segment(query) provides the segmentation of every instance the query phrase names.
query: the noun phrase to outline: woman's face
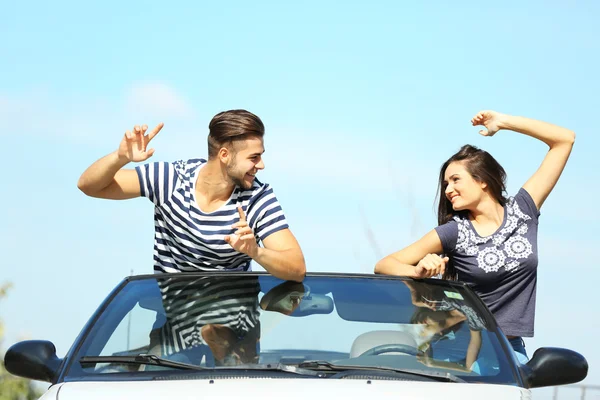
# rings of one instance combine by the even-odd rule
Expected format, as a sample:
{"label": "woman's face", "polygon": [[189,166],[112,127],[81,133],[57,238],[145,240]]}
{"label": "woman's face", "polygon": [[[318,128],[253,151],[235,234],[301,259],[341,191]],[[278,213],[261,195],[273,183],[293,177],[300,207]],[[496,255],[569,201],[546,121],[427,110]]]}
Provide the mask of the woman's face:
{"label": "woman's face", "polygon": [[447,167],[444,175],[445,193],[446,197],[451,203],[454,210],[458,211],[474,209],[481,199],[486,184],[475,180],[465,167],[464,162],[452,162]]}

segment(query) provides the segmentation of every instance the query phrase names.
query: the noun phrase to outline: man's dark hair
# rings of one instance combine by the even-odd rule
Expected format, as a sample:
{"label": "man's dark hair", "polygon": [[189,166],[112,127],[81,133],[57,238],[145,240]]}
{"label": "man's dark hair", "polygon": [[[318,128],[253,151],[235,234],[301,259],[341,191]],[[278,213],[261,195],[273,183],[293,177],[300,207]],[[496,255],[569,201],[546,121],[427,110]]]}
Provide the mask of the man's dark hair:
{"label": "man's dark hair", "polygon": [[259,117],[245,110],[232,110],[221,112],[214,116],[209,125],[208,146],[208,153],[209,159],[215,157],[218,153],[219,149],[225,146],[229,147],[233,149],[233,142],[247,139],[252,136],[257,136],[262,138],[264,135],[264,126]]}

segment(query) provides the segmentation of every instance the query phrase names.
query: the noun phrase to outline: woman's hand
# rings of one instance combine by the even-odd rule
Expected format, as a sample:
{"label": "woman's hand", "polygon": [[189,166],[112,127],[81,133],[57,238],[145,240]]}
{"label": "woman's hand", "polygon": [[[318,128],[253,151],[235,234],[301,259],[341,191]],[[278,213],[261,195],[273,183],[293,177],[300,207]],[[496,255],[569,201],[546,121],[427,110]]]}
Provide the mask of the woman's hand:
{"label": "woman's hand", "polygon": [[428,254],[422,259],[421,259],[415,268],[415,278],[421,279],[422,278],[428,278],[442,274],[442,276],[445,271],[446,264],[449,260],[448,256],[443,258],[436,254]]}
{"label": "woman's hand", "polygon": [[471,120],[472,126],[476,126],[480,125],[483,126],[488,130],[480,130],[479,133],[484,136],[492,136],[501,129],[504,129],[503,120],[505,115],[494,111],[488,110],[484,110],[476,114]]}

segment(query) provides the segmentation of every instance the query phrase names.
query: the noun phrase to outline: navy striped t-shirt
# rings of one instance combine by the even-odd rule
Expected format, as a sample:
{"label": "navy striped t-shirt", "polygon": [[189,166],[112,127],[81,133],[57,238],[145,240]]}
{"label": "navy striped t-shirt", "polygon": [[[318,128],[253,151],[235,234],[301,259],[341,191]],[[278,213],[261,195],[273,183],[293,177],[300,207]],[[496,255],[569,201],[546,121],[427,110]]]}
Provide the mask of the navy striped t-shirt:
{"label": "navy striped t-shirt", "polygon": [[250,269],[250,257],[233,249],[223,238],[227,235],[234,234],[236,230],[230,226],[239,221],[238,206],[242,207],[249,225],[253,231],[258,243],[273,233],[289,227],[284,214],[270,186],[255,179],[252,188],[246,190],[239,187],[235,188],[227,202],[217,210],[209,213],[202,211],[196,201],[196,182],[199,170],[207,163],[205,159],[194,159],[185,161],[149,163],[136,167],[141,189],[141,195],[150,199],[155,205],[154,220],[155,224],[154,265],[155,272],[212,271],[216,270],[245,271]]}

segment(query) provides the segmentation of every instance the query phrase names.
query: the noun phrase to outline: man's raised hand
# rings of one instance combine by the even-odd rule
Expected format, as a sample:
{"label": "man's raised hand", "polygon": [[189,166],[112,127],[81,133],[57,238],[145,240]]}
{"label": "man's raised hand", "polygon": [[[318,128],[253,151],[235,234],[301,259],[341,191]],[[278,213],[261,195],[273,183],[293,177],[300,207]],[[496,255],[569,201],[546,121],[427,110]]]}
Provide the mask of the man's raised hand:
{"label": "man's raised hand", "polygon": [[159,123],[150,133],[146,134],[148,128],[146,124],[141,126],[136,125],[131,131],[126,131],[122,140],[119,146],[118,153],[119,158],[125,159],[129,162],[139,162],[144,161],[151,157],[154,153],[154,148],[147,149],[148,144],[160,131],[164,125],[163,123]]}
{"label": "man's raised hand", "polygon": [[256,239],[252,230],[248,224],[245,214],[242,208],[238,206],[238,212],[241,220],[231,226],[238,229],[236,231],[233,235],[226,235],[224,239],[229,245],[237,251],[248,255],[254,259],[258,250],[258,246]]}

